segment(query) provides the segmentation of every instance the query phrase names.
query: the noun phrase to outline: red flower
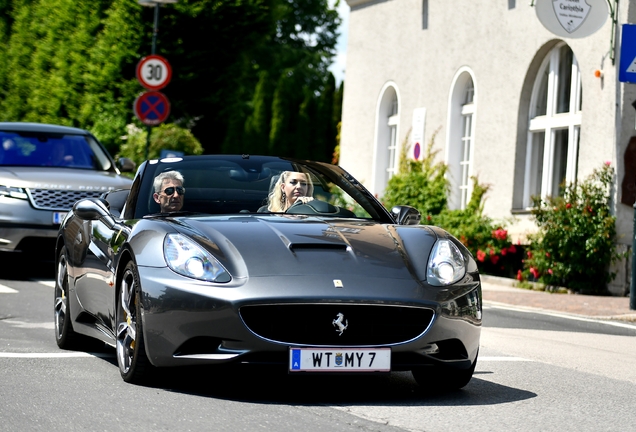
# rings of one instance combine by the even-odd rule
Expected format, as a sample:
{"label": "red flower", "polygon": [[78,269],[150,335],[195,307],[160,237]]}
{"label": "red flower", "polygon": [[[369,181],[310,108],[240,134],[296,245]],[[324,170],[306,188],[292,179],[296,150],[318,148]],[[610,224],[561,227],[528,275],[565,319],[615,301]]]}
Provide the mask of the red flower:
{"label": "red flower", "polygon": [[429,221],[429,223],[432,219],[431,215],[427,215],[427,221]]}
{"label": "red flower", "polygon": [[550,257],[550,253],[548,252],[547,251],[545,255],[548,259]]}
{"label": "red flower", "polygon": [[529,270],[535,279],[538,279],[539,277],[539,273],[537,269],[531,266]]}
{"label": "red flower", "polygon": [[527,251],[527,257],[530,259],[532,259],[532,253],[531,251]]}
{"label": "red flower", "polygon": [[492,255],[490,258],[491,262],[495,265],[496,265],[500,257],[497,255]]}
{"label": "red flower", "polygon": [[508,252],[512,253],[510,254],[515,254],[517,251],[515,245],[511,245],[508,249]]}
{"label": "red flower", "polygon": [[508,235],[506,230],[499,228],[499,229],[492,231],[492,237],[499,240],[506,240]]}
{"label": "red flower", "polygon": [[507,254],[508,250],[504,248],[504,249],[501,250],[501,255],[504,256]]}
{"label": "red flower", "polygon": [[521,270],[518,270],[516,278],[517,280],[522,281],[523,279],[523,275]]}
{"label": "red flower", "polygon": [[553,270],[552,269],[548,269],[548,273],[551,275],[553,275]]}
{"label": "red flower", "polygon": [[570,209],[572,207],[571,203],[566,203],[566,209]]}
{"label": "red flower", "polygon": [[485,252],[478,250],[477,253],[477,260],[481,262],[483,262],[484,261],[486,256]]}

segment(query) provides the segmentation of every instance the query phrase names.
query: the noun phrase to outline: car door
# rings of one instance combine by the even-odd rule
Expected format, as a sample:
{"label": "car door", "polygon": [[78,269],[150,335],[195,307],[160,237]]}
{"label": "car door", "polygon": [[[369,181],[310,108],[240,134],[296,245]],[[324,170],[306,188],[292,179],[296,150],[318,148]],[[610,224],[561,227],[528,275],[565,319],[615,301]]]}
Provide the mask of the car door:
{"label": "car door", "polygon": [[110,245],[113,231],[100,221],[84,221],[83,234],[77,248],[85,255],[82,263],[76,272],[76,290],[78,298],[83,308],[106,326],[110,327],[110,313],[114,299],[114,273],[112,259],[112,249]]}

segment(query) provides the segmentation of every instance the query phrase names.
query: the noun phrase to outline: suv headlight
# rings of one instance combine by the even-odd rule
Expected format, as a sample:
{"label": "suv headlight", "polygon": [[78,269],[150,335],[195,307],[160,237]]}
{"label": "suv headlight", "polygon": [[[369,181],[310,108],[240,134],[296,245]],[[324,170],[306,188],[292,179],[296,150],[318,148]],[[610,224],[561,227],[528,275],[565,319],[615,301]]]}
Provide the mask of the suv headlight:
{"label": "suv headlight", "polygon": [[427,279],[429,284],[436,286],[445,286],[456,282],[464,276],[466,271],[466,266],[464,258],[459,249],[451,240],[445,239],[437,241],[433,248],[428,264],[427,271]]}
{"label": "suv headlight", "polygon": [[225,283],[230,281],[231,277],[224,267],[220,263],[217,259],[191,239],[181,234],[169,234],[165,237],[163,246],[164,256],[168,266],[178,274],[196,279],[212,282]]}
{"label": "suv headlight", "polygon": [[0,185],[0,196],[2,196],[14,198],[27,200],[28,196],[24,188],[7,186],[5,185]]}

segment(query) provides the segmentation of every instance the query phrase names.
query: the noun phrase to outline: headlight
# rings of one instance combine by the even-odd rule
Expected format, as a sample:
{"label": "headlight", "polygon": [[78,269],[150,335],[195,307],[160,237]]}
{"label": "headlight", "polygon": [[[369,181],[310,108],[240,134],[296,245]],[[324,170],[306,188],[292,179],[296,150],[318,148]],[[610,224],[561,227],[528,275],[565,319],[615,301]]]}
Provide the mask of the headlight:
{"label": "headlight", "polygon": [[28,199],[28,195],[23,188],[7,186],[5,185],[0,185],[0,196],[4,196],[14,198],[20,199],[24,199],[24,200]]}
{"label": "headlight", "polygon": [[430,285],[441,286],[449,285],[458,281],[464,276],[466,269],[464,258],[456,245],[450,240],[445,239],[443,240],[438,240],[434,246],[428,263],[427,274],[427,279]]}
{"label": "headlight", "polygon": [[164,252],[164,256],[169,267],[178,274],[196,279],[213,282],[222,283],[230,282],[231,277],[222,265],[214,257],[192,240],[185,236],[180,234],[169,234],[165,237],[163,246]]}

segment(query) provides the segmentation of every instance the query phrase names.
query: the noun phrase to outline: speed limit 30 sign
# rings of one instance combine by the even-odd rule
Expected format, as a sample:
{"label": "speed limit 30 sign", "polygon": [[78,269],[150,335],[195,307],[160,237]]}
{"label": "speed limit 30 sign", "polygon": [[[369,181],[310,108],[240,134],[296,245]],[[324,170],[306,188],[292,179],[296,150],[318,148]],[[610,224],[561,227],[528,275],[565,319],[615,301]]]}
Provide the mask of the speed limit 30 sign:
{"label": "speed limit 30 sign", "polygon": [[136,71],[136,76],[141,85],[150,90],[158,90],[164,88],[170,81],[172,73],[171,67],[167,60],[163,57],[158,55],[152,55],[142,58],[138,63]]}

